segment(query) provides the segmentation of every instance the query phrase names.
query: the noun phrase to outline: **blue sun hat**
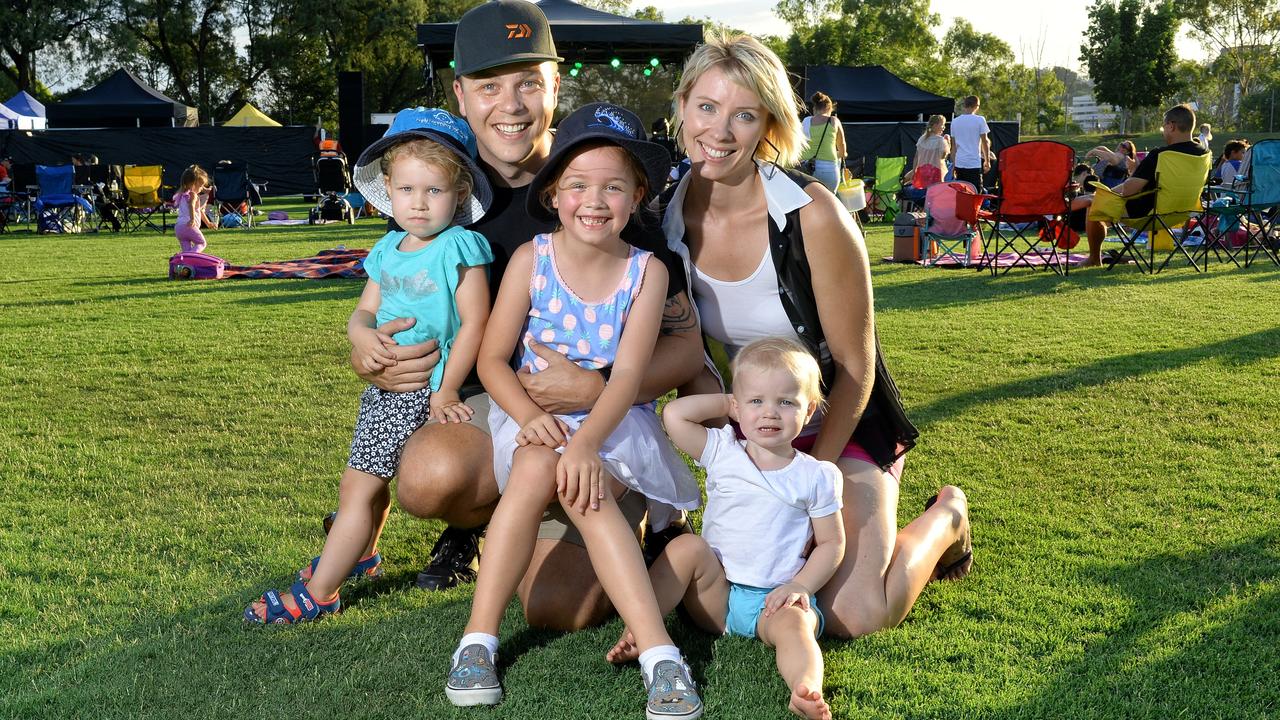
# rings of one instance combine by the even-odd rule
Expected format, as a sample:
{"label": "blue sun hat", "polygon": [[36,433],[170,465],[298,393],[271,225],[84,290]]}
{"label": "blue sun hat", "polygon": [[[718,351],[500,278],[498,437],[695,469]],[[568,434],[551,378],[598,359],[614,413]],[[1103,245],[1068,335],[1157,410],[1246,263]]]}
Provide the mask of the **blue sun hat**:
{"label": "blue sun hat", "polygon": [[356,188],[366,200],[385,215],[391,216],[392,209],[381,167],[381,160],[386,151],[400,143],[415,139],[426,139],[440,144],[455,153],[472,175],[473,187],[470,197],[460,205],[452,221],[454,225],[467,226],[482,218],[492,202],[492,191],[488,178],[477,163],[478,153],[476,139],[466,121],[442,109],[417,107],[399,111],[383,137],[366,148],[357,161],[353,177]]}
{"label": "blue sun hat", "polygon": [[665,148],[648,140],[641,119],[629,110],[611,103],[599,102],[582,106],[559,122],[546,164],[533,178],[525,209],[535,218],[554,219],[556,214],[541,204],[541,188],[554,179],[567,154],[576,147],[586,142],[603,140],[621,147],[635,157],[645,171],[648,187],[644,202],[648,201],[664,188],[671,168],[670,154]]}

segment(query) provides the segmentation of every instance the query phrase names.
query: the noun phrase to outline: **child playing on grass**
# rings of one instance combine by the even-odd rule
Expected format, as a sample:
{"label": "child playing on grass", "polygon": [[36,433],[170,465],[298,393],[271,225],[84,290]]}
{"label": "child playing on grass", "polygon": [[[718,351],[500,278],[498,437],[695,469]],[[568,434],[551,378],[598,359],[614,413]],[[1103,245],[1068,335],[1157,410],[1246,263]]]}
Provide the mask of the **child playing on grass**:
{"label": "child playing on grass", "polygon": [[198,165],[191,165],[181,175],[179,192],[174,196],[173,201],[177,209],[177,218],[175,226],[175,233],[183,252],[203,252],[207,246],[207,242],[200,229],[208,200],[206,192],[209,185],[209,177],[206,171]]}
{"label": "child playing on grass", "polygon": [[[822,696],[823,660],[817,641],[824,621],[814,595],[835,573],[845,552],[845,535],[841,515],[843,478],[838,467],[793,449],[792,445],[821,402],[819,365],[795,340],[767,338],[747,344],[733,359],[733,393],[680,397],[665,406],[662,420],[673,442],[707,469],[706,486],[708,496],[701,536],[683,535],[673,540],[649,570],[659,608],[665,615],[682,602],[697,625],[715,633],[757,637],[776,649],[777,668],[791,690],[788,709],[805,718],[831,718],[831,709]],[[635,659],[638,653],[631,626],[606,657],[615,664]],[[700,423],[727,416],[736,421],[743,439],[738,439],[732,426],[709,429]],[[805,551],[812,540],[814,549],[805,558]]]}
{"label": "child playing on grass", "polygon": [[[270,590],[244,611],[248,622],[290,624],[340,611],[339,587],[345,580],[375,577],[381,573],[381,557],[375,547],[389,510],[389,480],[397,473],[401,452],[408,437],[426,421],[468,422],[474,411],[460,400],[459,389],[475,362],[489,311],[487,267],[494,257],[486,238],[462,227],[481,218],[493,197],[485,175],[476,167],[476,139],[465,122],[443,110],[401,110],[382,139],[370,146],[358,161],[354,179],[365,199],[396,219],[403,231],[389,232],[373,247],[363,265],[369,278],[348,324],[348,336],[360,361],[373,371],[396,363],[390,347],[438,339],[441,356],[425,389],[402,393],[385,391],[371,385],[363,393],[348,462],[339,489],[339,508],[321,554],[298,573],[299,578],[285,594]],[[391,337],[376,330],[378,325],[402,316],[415,318],[414,326]]]}
{"label": "child playing on grass", "polygon": [[[527,208],[532,216],[558,218],[559,228],[516,249],[504,277],[478,358],[478,373],[497,405],[490,413],[496,478],[503,493],[489,523],[469,623],[455,653],[445,689],[449,700],[459,706],[497,704],[504,694],[494,665],[501,619],[531,559],[540,519],[549,502],[559,501],[583,537],[595,571],[607,595],[633,632],[647,690],[646,717],[693,719],[702,713],[702,704],[679,650],[666,632],[633,529],[628,526],[615,499],[628,491],[687,510],[699,506],[699,487],[662,432],[653,404],[635,405],[641,379],[654,347],[666,295],[667,269],[650,254],[626,243],[620,234],[642,203],[666,182],[670,158],[663,147],[646,141],[640,120],[628,110],[600,102],[580,108],[561,122],[545,166],[533,179]],[[530,400],[510,363],[515,350],[521,372],[540,372],[547,364],[529,346],[534,341],[555,349],[584,368],[610,370],[606,387],[589,413],[552,415]]]}

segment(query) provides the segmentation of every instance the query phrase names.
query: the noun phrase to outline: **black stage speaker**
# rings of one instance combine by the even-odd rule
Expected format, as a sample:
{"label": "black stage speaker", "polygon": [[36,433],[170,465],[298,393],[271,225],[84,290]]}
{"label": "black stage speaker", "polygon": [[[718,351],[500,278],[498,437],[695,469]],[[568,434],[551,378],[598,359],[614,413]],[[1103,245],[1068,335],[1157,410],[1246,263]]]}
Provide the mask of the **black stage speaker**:
{"label": "black stage speaker", "polygon": [[367,145],[364,135],[364,127],[368,120],[365,104],[363,77],[363,73],[359,71],[343,71],[338,73],[338,138],[350,162],[353,165]]}

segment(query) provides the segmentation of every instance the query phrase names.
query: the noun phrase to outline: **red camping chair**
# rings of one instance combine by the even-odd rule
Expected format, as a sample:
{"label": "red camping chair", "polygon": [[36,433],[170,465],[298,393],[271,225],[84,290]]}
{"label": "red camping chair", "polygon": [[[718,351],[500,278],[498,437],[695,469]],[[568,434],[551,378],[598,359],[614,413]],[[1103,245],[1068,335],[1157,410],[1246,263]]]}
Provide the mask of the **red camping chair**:
{"label": "red camping chair", "polygon": [[1041,242],[1048,246],[1048,262],[1044,265],[1060,274],[1067,274],[1069,253],[1061,253],[1060,235],[1067,227],[1066,219],[1070,209],[1068,194],[1074,160],[1074,150],[1065,144],[1049,141],[1028,141],[1005,148],[999,155],[999,181],[1000,193],[995,200],[995,208],[988,220],[994,251],[991,267],[993,275],[999,272],[997,258],[1007,250],[1017,254],[1013,263],[1005,267],[1004,272],[1018,265],[1034,266],[1026,257],[1032,253],[1042,254]]}
{"label": "red camping chair", "polygon": [[922,246],[938,248],[932,259],[926,259],[925,265],[935,265],[940,261],[945,260],[967,267],[982,256],[982,241],[975,208],[972,199],[978,197],[971,183],[959,181],[936,183],[926,190],[925,205],[927,219]]}

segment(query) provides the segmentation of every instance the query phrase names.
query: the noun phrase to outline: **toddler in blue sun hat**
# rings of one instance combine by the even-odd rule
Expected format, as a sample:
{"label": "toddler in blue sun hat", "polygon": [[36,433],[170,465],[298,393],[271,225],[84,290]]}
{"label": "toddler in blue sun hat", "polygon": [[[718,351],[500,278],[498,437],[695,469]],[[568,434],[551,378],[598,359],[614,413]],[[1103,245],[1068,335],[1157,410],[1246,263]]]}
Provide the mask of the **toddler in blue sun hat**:
{"label": "toddler in blue sun hat", "polygon": [[[393,217],[402,230],[385,233],[363,262],[369,278],[347,326],[356,362],[372,373],[396,364],[395,347],[437,339],[441,356],[425,389],[396,393],[370,385],[363,393],[347,466],[341,480],[338,511],[321,554],[298,573],[298,579],[286,593],[270,590],[244,611],[246,622],[291,624],[340,611],[338,589],[345,580],[375,577],[381,573],[381,558],[376,548],[389,505],[388,483],[397,472],[402,449],[409,436],[427,421],[468,423],[474,411],[460,400],[460,388],[474,365],[489,312],[488,265],[494,260],[488,241],[478,233],[463,228],[483,217],[493,197],[487,178],[477,165],[476,139],[466,122],[444,110],[419,108],[400,111],[385,135],[362,153],[353,175],[357,189],[378,210]],[[377,327],[395,318],[414,318],[415,325],[390,337]]]}

